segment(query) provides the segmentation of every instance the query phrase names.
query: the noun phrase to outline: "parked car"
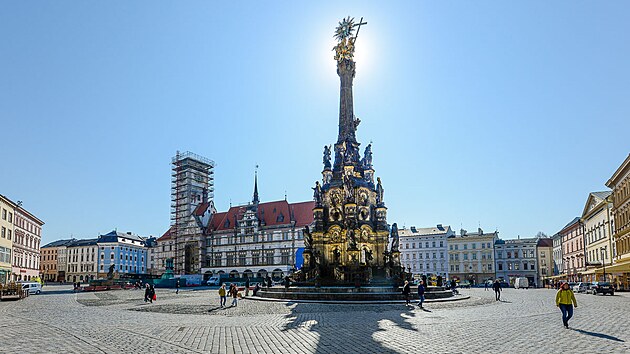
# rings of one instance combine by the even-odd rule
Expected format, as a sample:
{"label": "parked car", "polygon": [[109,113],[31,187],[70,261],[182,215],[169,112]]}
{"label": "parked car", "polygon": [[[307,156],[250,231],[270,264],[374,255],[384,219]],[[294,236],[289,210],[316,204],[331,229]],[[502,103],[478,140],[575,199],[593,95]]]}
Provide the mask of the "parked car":
{"label": "parked car", "polygon": [[575,293],[579,293],[586,292],[590,288],[592,284],[590,283],[584,282],[580,282],[578,283],[572,287],[572,289]]}
{"label": "parked car", "polygon": [[528,289],[529,287],[529,282],[527,278],[523,277],[519,277],[515,279],[514,284],[514,288],[517,289],[521,289],[523,288]]}
{"label": "parked car", "polygon": [[214,285],[219,285],[220,280],[219,277],[211,277],[207,280],[206,284],[211,286]]}
{"label": "parked car", "polygon": [[40,283],[36,282],[25,282],[23,283],[22,284],[22,289],[27,290],[28,290],[29,294],[40,294],[42,290],[42,287]]}
{"label": "parked car", "polygon": [[462,281],[457,285],[461,288],[469,288],[471,287],[471,283],[467,280],[464,280]]}
{"label": "parked car", "polygon": [[603,294],[607,294],[614,295],[614,289],[613,285],[609,282],[595,282],[591,284],[590,290],[591,294],[596,295],[600,293]]}

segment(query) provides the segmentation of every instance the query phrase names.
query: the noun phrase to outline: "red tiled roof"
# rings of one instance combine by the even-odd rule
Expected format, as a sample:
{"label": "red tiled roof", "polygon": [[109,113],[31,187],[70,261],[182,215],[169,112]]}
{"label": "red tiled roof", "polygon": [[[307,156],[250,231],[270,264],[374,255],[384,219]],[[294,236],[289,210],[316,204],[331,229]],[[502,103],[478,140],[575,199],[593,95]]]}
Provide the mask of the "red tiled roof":
{"label": "red tiled roof", "polygon": [[193,215],[198,216],[202,216],[207,210],[210,204],[211,203],[205,202],[207,203],[202,203],[197,206],[193,212]]}
{"label": "red tiled roof", "polygon": [[163,241],[171,239],[171,235],[173,231],[174,225],[173,225],[159,238],[155,241]]}
{"label": "red tiled roof", "polygon": [[301,227],[309,225],[313,222],[313,209],[315,206],[315,201],[306,201],[308,202],[293,203],[291,205],[296,223],[296,227]]}
{"label": "red tiled roof", "polygon": [[[301,227],[312,223],[313,219],[312,210],[314,206],[314,201],[289,204],[285,199],[279,201],[260,203],[258,206],[257,216],[260,221],[264,221],[265,226],[286,225],[291,224],[292,214],[293,210],[293,215],[296,220],[296,226]],[[227,212],[216,213],[212,217],[209,224],[209,231],[218,231],[234,229],[235,217],[239,220],[246,211],[248,206],[235,206],[230,208]]]}

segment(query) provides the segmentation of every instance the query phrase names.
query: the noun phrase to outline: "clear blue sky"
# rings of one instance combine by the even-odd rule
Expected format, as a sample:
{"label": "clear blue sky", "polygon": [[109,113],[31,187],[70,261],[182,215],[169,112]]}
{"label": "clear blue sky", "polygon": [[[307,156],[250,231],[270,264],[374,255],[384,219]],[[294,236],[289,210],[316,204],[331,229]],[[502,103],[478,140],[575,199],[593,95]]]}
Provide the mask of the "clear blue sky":
{"label": "clear blue sky", "polygon": [[343,16],[364,17],[369,24],[362,28],[357,44],[357,72],[355,82],[355,114],[362,119],[357,136],[364,146],[372,139],[376,172],[383,180],[390,223],[409,226],[451,225],[455,228],[499,230],[502,238],[534,235],[540,230],[552,235],[581,212],[589,191],[599,190],[630,151],[630,40],[630,3],[609,1],[455,2],[344,2],[78,1],[3,1],[0,6],[0,193],[24,202],[24,207],[45,221],[43,243],[71,236],[88,238],[115,229],[159,236],[169,226],[170,160],[177,150],[189,150],[217,161],[215,201],[219,210],[251,199],[254,165],[259,164],[259,187],[262,201],[283,199],[286,191],[291,202],[310,200],[314,181],[320,177],[323,145],[335,142],[337,133],[339,83],[332,52],[334,27]]}

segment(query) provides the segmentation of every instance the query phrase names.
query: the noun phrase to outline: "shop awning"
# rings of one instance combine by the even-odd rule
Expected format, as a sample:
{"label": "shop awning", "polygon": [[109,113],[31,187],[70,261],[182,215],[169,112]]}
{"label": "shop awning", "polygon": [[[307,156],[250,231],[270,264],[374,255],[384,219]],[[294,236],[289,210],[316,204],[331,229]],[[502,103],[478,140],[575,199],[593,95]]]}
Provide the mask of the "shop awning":
{"label": "shop awning", "polygon": [[554,279],[552,280],[559,279],[564,279],[568,277],[568,275],[566,274],[559,274],[561,275],[549,276],[545,277],[545,279]]}
{"label": "shop awning", "polygon": [[[623,262],[609,266],[606,266],[606,272],[615,273],[621,273],[630,272],[630,260]],[[603,271],[604,270],[600,271],[603,272]]]}

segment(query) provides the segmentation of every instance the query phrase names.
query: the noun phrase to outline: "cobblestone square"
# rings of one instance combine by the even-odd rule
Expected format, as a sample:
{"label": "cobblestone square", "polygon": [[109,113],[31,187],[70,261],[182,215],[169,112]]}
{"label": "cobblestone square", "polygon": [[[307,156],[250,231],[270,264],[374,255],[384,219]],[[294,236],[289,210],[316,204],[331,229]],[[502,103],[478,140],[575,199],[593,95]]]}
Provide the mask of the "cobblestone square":
{"label": "cobblestone square", "polygon": [[177,296],[173,290],[159,289],[156,303],[144,304],[142,291],[134,290],[73,294],[68,286],[47,286],[43,294],[29,297],[21,301],[0,303],[1,329],[4,334],[0,346],[0,353],[88,352],[111,353],[155,352],[162,353],[411,353],[427,352],[450,353],[508,352],[525,353],[547,353],[551,351],[629,353],[630,329],[626,320],[630,303],[629,295],[601,296],[577,294],[578,305],[570,330],[563,329],[559,311],[554,305],[555,291],[546,289],[525,290],[505,289],[502,302],[495,302],[493,292],[482,289],[461,290],[471,299],[454,302],[428,303],[425,311],[400,304],[366,305],[329,305],[241,300],[236,307],[220,309],[216,289],[183,290]]}

